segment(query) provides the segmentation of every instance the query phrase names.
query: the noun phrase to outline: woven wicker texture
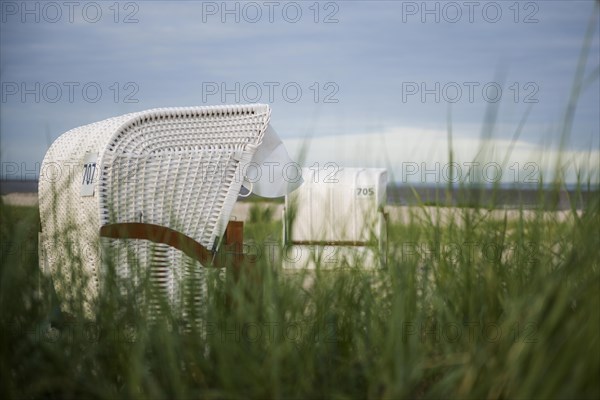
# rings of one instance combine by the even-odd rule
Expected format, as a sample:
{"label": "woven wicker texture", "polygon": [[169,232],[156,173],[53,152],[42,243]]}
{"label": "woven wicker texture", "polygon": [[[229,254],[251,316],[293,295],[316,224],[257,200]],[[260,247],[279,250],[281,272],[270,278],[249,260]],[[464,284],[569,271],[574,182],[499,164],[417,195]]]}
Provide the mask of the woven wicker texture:
{"label": "woven wicker texture", "polygon": [[[266,105],[236,105],[226,106],[155,109],[109,119],[74,129],[62,135],[52,144],[43,161],[39,187],[41,226],[42,267],[55,278],[57,292],[67,303],[78,294],[85,293],[87,309],[91,305],[101,287],[102,262],[109,251],[114,256],[119,275],[124,278],[132,276],[131,259],[149,268],[153,280],[173,303],[177,303],[184,291],[177,283],[181,277],[202,269],[197,263],[178,250],[144,240],[103,239],[100,246],[99,230],[102,225],[129,222],[141,222],[168,227],[189,236],[207,248],[215,250],[219,244],[243,181],[243,174],[261,142],[270,119],[270,108]],[[91,154],[96,161],[93,195],[81,195],[84,178],[84,160]],[[73,262],[79,258],[85,262]]]}

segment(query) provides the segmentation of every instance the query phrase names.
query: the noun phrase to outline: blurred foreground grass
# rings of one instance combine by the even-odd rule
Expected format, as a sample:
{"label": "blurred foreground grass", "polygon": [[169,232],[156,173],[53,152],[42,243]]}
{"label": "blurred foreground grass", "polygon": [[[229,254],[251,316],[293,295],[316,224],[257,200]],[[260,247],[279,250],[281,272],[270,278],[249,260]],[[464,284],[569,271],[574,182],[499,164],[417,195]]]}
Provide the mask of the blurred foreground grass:
{"label": "blurred foreground grass", "polygon": [[[198,326],[185,326],[173,316],[150,323],[142,314],[122,312],[130,300],[107,290],[102,296],[93,319],[76,313],[65,320],[57,312],[50,281],[39,273],[37,254],[38,215],[35,208],[1,206],[0,371],[2,398],[249,398],[441,398],[600,398],[600,234],[600,199],[597,195],[584,210],[571,212],[566,219],[538,209],[532,217],[492,218],[482,208],[427,209],[415,207],[407,224],[391,222],[389,237],[389,260],[387,268],[367,271],[356,267],[344,270],[285,273],[276,257],[260,256],[234,288],[228,290],[215,273],[209,274],[209,299]],[[281,238],[281,225],[267,213],[255,212],[252,223],[246,224],[245,236],[259,244]],[[226,289],[234,302],[231,308],[224,303]],[[449,219],[433,218],[436,212],[450,213]]]}

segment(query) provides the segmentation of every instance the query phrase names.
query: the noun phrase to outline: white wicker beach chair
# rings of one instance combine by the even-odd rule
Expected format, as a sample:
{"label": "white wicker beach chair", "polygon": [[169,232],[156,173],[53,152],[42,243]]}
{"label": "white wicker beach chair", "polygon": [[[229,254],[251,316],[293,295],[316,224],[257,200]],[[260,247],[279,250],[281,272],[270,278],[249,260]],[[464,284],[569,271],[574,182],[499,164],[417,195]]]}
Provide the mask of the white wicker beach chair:
{"label": "white wicker beach chair", "polygon": [[[143,266],[161,293],[174,305],[180,305],[186,289],[179,284],[182,278],[193,276],[200,282],[203,278],[201,265],[207,266],[212,263],[242,185],[252,188],[244,179],[244,172],[263,143],[265,132],[269,132],[270,108],[266,105],[237,105],[185,108],[156,109],[120,116],[74,129],[62,135],[52,144],[43,161],[39,187],[41,225],[40,242],[42,270],[52,275],[57,293],[63,301],[63,308],[69,309],[69,301],[83,297],[85,309],[88,313],[102,287],[107,255],[111,254],[117,267],[117,276],[123,279],[138,279],[131,266],[136,263]],[[298,186],[294,182],[286,186],[278,182],[278,188],[262,186],[269,194],[282,195]],[[265,141],[272,151],[281,153],[280,142],[273,132]],[[200,289],[194,296],[199,303],[204,295]],[[71,265],[83,265],[83,271],[73,270]]]}
{"label": "white wicker beach chair", "polygon": [[387,170],[374,168],[340,168],[332,164],[327,169],[303,168],[302,172],[305,182],[300,188],[286,195],[283,220],[285,251],[283,259],[283,268],[288,269],[355,267],[368,268],[385,265],[387,250],[387,214],[385,208],[387,201]]}

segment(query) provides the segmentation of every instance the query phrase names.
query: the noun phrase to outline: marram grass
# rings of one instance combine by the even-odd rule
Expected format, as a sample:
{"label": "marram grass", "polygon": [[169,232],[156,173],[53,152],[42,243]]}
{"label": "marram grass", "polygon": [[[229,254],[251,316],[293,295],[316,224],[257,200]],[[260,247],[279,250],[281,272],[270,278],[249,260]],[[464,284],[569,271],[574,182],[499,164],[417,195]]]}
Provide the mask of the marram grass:
{"label": "marram grass", "polygon": [[[50,280],[39,273],[37,254],[38,209],[1,206],[2,234],[0,297],[1,340],[0,386],[5,398],[445,398],[600,398],[600,256],[600,197],[596,195],[585,209],[563,215],[539,210],[509,218],[496,218],[480,208],[432,209],[415,207],[407,223],[391,223],[389,230],[389,259],[386,269],[318,270],[312,273],[284,273],[276,257],[265,251],[246,270],[237,285],[222,279],[216,271],[209,272],[208,296],[195,325],[166,309],[162,318],[148,321],[143,308],[131,306],[152,285],[127,291],[103,290],[92,318],[76,308],[68,317],[58,311]],[[282,224],[256,211],[252,223],[247,223],[245,236],[260,245],[279,239]],[[434,218],[429,214],[445,211],[451,218]],[[85,262],[74,255],[73,264]]]}

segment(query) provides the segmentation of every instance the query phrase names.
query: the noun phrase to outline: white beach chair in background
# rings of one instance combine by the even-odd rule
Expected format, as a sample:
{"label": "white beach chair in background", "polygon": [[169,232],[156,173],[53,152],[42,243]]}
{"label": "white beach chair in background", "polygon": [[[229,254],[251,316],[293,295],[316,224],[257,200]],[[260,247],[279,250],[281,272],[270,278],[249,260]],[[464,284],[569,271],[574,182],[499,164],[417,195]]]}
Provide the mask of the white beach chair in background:
{"label": "white beach chair in background", "polygon": [[331,163],[328,168],[303,168],[302,173],[304,180],[303,186],[285,196],[284,217],[284,242],[283,267],[288,270],[299,269],[350,267],[370,268],[374,266],[385,266],[387,259],[387,220],[386,215],[388,173],[386,169],[366,168],[343,168]]}

